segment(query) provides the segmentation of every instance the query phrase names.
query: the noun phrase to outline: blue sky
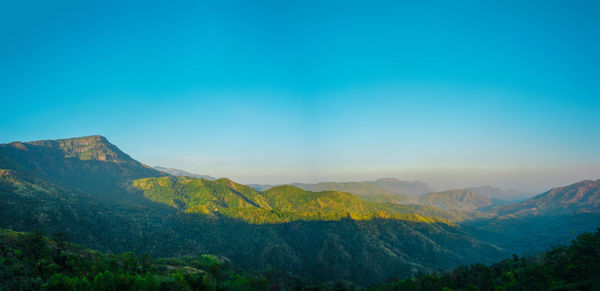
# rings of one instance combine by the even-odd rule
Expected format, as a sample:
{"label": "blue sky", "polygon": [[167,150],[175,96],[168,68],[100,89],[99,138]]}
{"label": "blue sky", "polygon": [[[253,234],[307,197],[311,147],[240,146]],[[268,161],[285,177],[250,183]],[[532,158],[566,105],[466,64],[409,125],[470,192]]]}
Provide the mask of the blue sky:
{"label": "blue sky", "polygon": [[536,191],[586,178],[600,178],[600,21],[597,1],[420,1],[409,5],[400,1],[222,1],[208,2],[96,1],[6,1],[0,4],[0,142],[37,140],[101,134],[135,158],[148,164],[175,167],[249,183],[279,183],[295,181],[358,180],[385,177],[423,180],[440,189],[485,184]]}

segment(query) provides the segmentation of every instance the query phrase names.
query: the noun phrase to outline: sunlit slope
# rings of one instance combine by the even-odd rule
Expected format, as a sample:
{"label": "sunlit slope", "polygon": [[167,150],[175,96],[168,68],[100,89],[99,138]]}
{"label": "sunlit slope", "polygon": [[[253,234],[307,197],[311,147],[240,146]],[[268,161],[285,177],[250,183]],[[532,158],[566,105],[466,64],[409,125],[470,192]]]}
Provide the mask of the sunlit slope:
{"label": "sunlit slope", "polygon": [[423,222],[438,222],[447,223],[443,219],[432,217],[424,217],[416,214],[400,213],[387,210],[375,204],[361,199],[349,193],[334,191],[311,192],[289,185],[275,187],[263,192],[259,192],[248,186],[239,184],[227,179],[219,179],[214,181],[189,177],[153,177],[133,181],[133,186],[141,191],[145,197],[153,201],[163,203],[189,213],[200,213],[214,215],[223,215],[244,220],[253,223],[277,223],[301,220],[338,220],[343,218],[362,219],[384,218],[409,220]]}

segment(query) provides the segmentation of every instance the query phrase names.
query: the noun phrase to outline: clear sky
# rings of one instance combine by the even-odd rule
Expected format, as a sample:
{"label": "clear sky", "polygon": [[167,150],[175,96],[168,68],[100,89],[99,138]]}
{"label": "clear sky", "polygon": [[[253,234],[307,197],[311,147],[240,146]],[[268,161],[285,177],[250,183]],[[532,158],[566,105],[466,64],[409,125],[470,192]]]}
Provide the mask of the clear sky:
{"label": "clear sky", "polygon": [[100,134],[137,159],[147,164],[181,168],[196,173],[231,178],[242,183],[267,183],[360,180],[382,177],[424,180],[439,189],[486,184],[535,191],[588,178],[600,178],[600,6],[596,1],[240,1],[3,1],[0,5],[0,142],[49,139]]}

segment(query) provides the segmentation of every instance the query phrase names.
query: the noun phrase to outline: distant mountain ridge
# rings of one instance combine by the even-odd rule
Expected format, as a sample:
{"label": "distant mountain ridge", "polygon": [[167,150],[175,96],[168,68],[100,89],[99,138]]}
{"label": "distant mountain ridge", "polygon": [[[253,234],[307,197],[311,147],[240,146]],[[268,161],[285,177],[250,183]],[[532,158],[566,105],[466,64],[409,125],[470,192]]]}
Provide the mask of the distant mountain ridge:
{"label": "distant mountain ridge", "polygon": [[501,199],[499,200],[509,201],[522,200],[520,199],[530,198],[530,195],[522,191],[516,190],[506,190],[494,187],[488,186],[480,186],[476,187],[469,187],[464,189],[470,190],[483,195],[490,198]]}
{"label": "distant mountain ridge", "polygon": [[[313,184],[307,183],[290,183],[289,185],[295,186],[305,190],[316,192],[323,191],[337,191],[348,192],[357,195],[375,195],[384,194],[407,195],[418,195],[430,192],[433,192],[426,183],[418,181],[405,181],[394,178],[380,178],[374,181],[350,182],[322,182]],[[263,191],[278,185],[258,184],[251,184],[250,186],[260,191]]]}
{"label": "distant mountain ridge", "polygon": [[415,203],[434,206],[444,209],[464,210],[471,211],[479,209],[479,208],[492,205],[492,200],[489,198],[473,191],[462,189],[452,190],[441,192],[436,192],[424,194],[416,197],[412,199]]}
{"label": "distant mountain ridge", "polygon": [[440,192],[432,192],[415,196],[411,196],[391,194],[369,195],[360,195],[360,197],[368,201],[379,203],[388,203],[400,205],[421,205],[432,206],[441,209],[456,211],[477,211],[487,207],[499,204],[496,199],[488,197],[467,189],[457,189]]}
{"label": "distant mountain ridge", "polygon": [[159,166],[155,166],[154,169],[159,171],[164,172],[170,175],[177,176],[186,176],[198,178],[201,178],[209,180],[215,180],[217,179],[209,175],[202,175],[188,172],[180,169],[172,168],[168,168]]}

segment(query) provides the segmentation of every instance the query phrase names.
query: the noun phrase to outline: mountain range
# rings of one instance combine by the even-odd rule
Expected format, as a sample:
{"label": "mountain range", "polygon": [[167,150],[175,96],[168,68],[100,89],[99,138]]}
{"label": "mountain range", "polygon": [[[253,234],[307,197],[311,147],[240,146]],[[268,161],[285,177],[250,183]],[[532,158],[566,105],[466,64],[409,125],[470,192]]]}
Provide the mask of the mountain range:
{"label": "mountain range", "polygon": [[440,269],[447,270],[462,264],[493,262],[514,253],[519,254],[542,250],[571,238],[573,233],[593,230],[600,225],[599,197],[600,181],[582,181],[568,186],[556,188],[524,201],[510,204],[497,203],[486,194],[478,193],[473,189],[433,192],[424,183],[385,179],[363,182],[283,185],[261,190],[223,178],[216,180],[154,169],[135,160],[99,135],[79,138],[0,144],[0,228],[24,231],[40,230],[46,233],[65,232],[73,242],[102,251],[115,253],[132,251],[153,256],[177,256],[209,253],[229,258],[234,267],[249,270],[276,269],[321,281],[349,280],[363,286],[384,281],[391,277],[405,278]]}
{"label": "mountain range", "polygon": [[[291,183],[289,184],[308,191],[339,191],[348,192],[357,195],[375,195],[384,194],[407,195],[417,195],[427,193],[432,191],[426,183],[418,181],[404,181],[393,178],[381,178],[373,181],[353,182],[323,182],[314,184],[300,183]],[[260,191],[264,191],[277,185],[259,184],[251,184],[250,186]]]}

